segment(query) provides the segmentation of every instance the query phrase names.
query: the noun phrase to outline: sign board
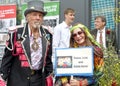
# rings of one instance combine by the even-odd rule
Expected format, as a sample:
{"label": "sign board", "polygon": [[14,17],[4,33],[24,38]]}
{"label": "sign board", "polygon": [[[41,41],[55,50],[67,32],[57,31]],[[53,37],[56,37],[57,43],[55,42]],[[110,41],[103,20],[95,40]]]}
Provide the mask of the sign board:
{"label": "sign board", "polygon": [[93,75],[94,64],[93,61],[94,60],[93,57],[93,48],[91,47],[82,47],[78,48],[56,48],[55,53],[55,75],[58,76],[70,76],[72,75],[75,76],[73,75],[78,76],[89,76]]}

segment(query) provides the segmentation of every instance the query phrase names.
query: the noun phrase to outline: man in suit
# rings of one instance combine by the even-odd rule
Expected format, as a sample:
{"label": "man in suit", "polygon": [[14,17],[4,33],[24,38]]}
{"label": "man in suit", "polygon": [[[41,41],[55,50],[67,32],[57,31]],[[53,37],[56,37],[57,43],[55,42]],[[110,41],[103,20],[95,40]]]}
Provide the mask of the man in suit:
{"label": "man in suit", "polygon": [[46,86],[45,83],[45,77],[52,73],[53,69],[51,58],[52,54],[52,34],[46,29],[42,26],[43,18],[43,17],[48,13],[43,10],[44,5],[42,1],[32,1],[28,2],[28,8],[25,10],[24,14],[27,22],[25,26],[24,27],[20,27],[16,29],[11,31],[10,29],[9,34],[9,40],[7,40],[4,56],[3,55],[0,71],[1,80],[6,81],[7,81],[7,86]]}
{"label": "man in suit", "polygon": [[[91,30],[91,34],[94,36],[98,43],[101,43],[102,46],[105,48],[107,48],[109,46],[110,43],[112,45],[115,46],[115,32],[113,30],[106,27],[106,18],[104,16],[97,16],[95,17],[95,21],[94,21],[95,29]],[[102,44],[101,41],[102,41]],[[103,34],[101,35],[101,34]],[[101,36],[101,37],[100,36]]]}

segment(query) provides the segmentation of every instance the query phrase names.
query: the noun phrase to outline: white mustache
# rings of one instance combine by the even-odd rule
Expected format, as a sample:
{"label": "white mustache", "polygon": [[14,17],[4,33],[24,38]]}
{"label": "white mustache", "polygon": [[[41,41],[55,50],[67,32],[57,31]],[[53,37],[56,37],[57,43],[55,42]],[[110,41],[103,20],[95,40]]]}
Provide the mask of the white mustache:
{"label": "white mustache", "polygon": [[39,29],[41,25],[41,23],[39,22],[35,22],[33,25],[33,26],[35,29]]}

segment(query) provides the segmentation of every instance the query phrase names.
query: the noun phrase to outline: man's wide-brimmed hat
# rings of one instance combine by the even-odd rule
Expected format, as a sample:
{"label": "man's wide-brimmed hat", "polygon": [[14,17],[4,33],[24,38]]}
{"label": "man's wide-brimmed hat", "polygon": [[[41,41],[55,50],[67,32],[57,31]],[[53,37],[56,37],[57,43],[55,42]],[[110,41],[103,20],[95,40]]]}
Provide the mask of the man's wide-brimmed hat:
{"label": "man's wide-brimmed hat", "polygon": [[30,13],[33,12],[39,12],[43,14],[44,16],[48,13],[44,11],[44,5],[43,1],[29,1],[27,4],[27,8],[24,13],[25,16]]}

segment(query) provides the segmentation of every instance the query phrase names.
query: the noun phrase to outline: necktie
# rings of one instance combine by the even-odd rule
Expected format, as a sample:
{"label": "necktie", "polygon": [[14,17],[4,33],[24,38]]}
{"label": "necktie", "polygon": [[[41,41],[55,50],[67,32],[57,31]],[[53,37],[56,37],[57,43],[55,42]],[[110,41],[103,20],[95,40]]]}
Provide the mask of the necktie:
{"label": "necktie", "polygon": [[99,41],[102,46],[103,44],[102,35],[102,31],[99,31],[100,35]]}

